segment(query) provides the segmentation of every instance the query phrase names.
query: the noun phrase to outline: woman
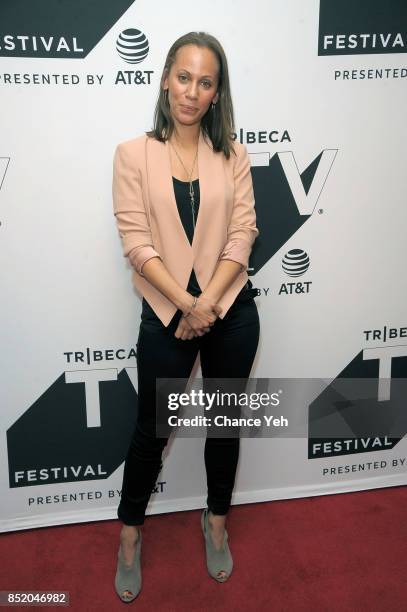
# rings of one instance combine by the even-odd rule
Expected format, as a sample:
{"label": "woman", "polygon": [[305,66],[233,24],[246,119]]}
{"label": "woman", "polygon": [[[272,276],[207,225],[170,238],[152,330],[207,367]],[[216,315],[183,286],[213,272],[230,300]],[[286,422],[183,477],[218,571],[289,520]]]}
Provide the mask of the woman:
{"label": "woman", "polygon": [[[188,378],[199,351],[203,378],[248,378],[255,357],[259,335],[259,320],[252,287],[247,274],[248,259],[257,233],[249,158],[245,147],[232,139],[234,124],[226,57],[218,41],[207,33],[193,32],[178,38],[169,51],[162,74],[153,131],[117,146],[114,161],[113,193],[114,211],[124,250],[134,269],[133,283],[143,296],[141,322],[137,346],[138,386],[138,410],[136,426],[124,466],[122,493],[117,513],[122,522],[115,587],[122,601],[132,601],[141,589],[140,551],[145,510],[162,465],[161,454],[169,438],[156,438],[155,378]],[[201,524],[205,540],[207,568],[212,577],[223,583],[230,575],[233,564],[225,523],[232,495],[239,452],[239,438],[206,438],[204,455],[208,488],[207,507],[202,513]]]}

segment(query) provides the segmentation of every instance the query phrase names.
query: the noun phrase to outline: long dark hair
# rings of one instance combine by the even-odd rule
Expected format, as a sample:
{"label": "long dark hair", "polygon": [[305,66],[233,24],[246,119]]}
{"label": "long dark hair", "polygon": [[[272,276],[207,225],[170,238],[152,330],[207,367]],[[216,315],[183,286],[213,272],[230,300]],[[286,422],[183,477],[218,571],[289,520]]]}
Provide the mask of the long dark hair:
{"label": "long dark hair", "polygon": [[210,49],[216,56],[219,66],[218,89],[218,100],[215,106],[211,105],[201,120],[201,127],[205,135],[209,137],[214,150],[218,152],[222,151],[227,159],[229,159],[231,150],[235,151],[232,146],[234,127],[234,116],[230,88],[228,68],[225,52],[217,39],[208,33],[202,32],[191,32],[182,36],[173,43],[167,55],[160,82],[160,90],[154,113],[154,128],[147,135],[163,142],[170,138],[174,129],[174,124],[171,116],[168,97],[162,87],[163,82],[175,61],[177,51],[182,47],[188,45],[193,45]]}

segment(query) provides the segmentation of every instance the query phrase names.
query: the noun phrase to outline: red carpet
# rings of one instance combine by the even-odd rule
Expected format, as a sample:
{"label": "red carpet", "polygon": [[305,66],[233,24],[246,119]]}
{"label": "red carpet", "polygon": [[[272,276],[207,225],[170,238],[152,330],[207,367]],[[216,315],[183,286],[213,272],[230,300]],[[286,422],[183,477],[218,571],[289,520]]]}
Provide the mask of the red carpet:
{"label": "red carpet", "polygon": [[228,519],[229,541],[235,564],[232,576],[227,583],[219,584],[208,576],[204,561],[204,543],[200,528],[200,511],[172,513],[147,517],[143,532],[142,562],[143,588],[138,598],[131,604],[121,603],[113,589],[120,522],[115,520],[21,531],[3,534],[0,539],[1,566],[0,573],[0,590],[64,590],[70,592],[71,604],[68,610],[81,611],[95,610],[108,611],[132,609],[140,611],[173,612],[217,610],[239,612],[249,612],[262,609],[278,612],[334,612],[339,611],[394,612],[407,610],[407,487],[393,487],[368,491],[236,506],[232,506]]}

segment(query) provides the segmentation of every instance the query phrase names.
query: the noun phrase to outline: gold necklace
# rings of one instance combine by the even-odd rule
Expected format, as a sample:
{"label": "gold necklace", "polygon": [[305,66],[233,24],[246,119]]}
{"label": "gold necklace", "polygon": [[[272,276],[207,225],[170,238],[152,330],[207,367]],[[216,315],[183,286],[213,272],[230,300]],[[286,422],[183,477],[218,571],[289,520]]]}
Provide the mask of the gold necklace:
{"label": "gold necklace", "polygon": [[[189,183],[189,192],[191,204],[192,218],[194,230],[196,225],[195,220],[195,196],[193,187],[192,180],[191,180],[197,158],[198,152],[198,145],[196,151],[196,152],[191,171],[188,179]],[[174,145],[170,141],[170,144],[174,150],[175,154],[176,154],[178,159],[183,167],[188,178],[188,173],[188,172],[183,162]]]}

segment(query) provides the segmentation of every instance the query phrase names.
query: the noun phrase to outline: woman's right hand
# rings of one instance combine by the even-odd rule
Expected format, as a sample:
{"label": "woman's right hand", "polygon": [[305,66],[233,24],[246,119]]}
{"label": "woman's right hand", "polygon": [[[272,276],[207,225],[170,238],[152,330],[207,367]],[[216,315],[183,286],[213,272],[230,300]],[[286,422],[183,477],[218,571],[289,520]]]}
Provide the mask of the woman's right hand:
{"label": "woman's right hand", "polygon": [[201,295],[200,295],[197,300],[195,307],[191,309],[186,318],[191,327],[197,335],[201,336],[208,332],[215,322],[222,310],[220,306],[212,300]]}

